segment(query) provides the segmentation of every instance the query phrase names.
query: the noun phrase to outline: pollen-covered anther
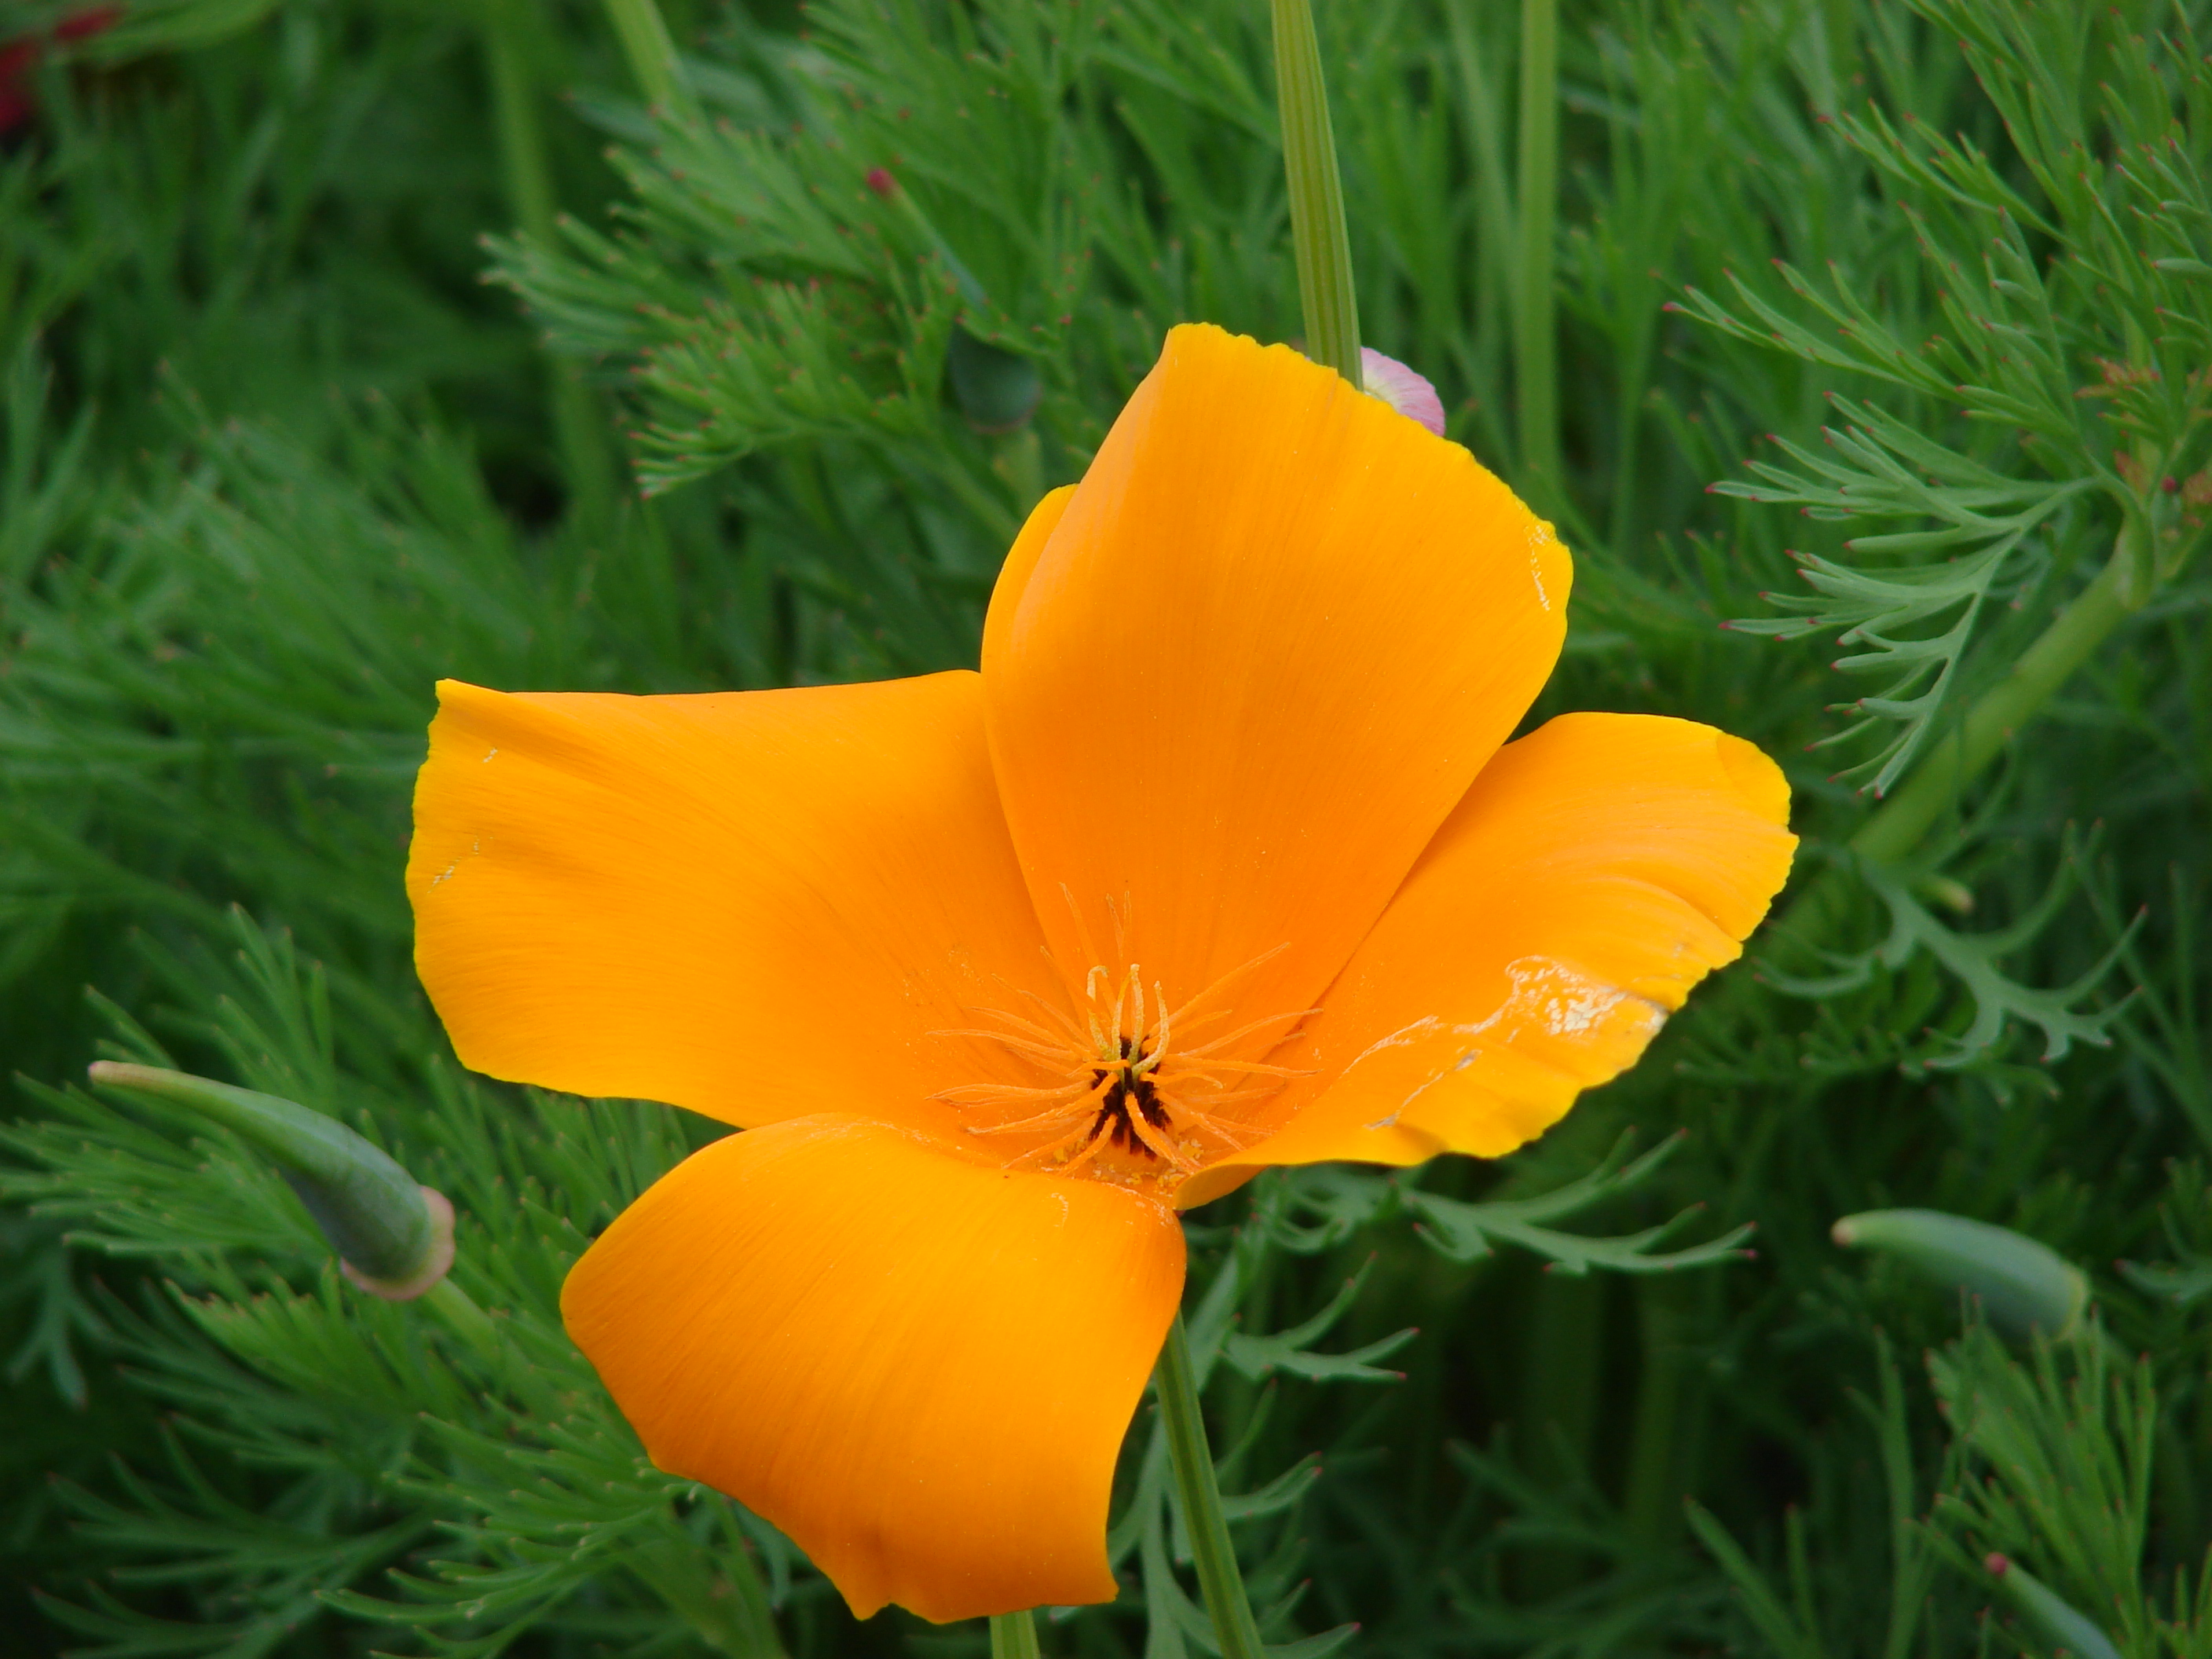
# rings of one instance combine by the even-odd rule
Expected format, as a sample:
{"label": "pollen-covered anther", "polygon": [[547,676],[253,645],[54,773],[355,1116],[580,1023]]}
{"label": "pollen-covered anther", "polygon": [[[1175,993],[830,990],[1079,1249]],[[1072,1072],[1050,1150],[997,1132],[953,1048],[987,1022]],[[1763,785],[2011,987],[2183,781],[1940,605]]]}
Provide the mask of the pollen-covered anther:
{"label": "pollen-covered anther", "polygon": [[1265,957],[1234,970],[1177,1007],[1170,1007],[1161,982],[1146,983],[1139,963],[1119,975],[1100,964],[1085,976],[1083,1002],[1075,1014],[1026,992],[1035,1016],[994,1008],[975,1011],[997,1025],[934,1033],[988,1042],[1048,1079],[1038,1084],[980,1083],[941,1091],[935,1098],[963,1109],[964,1129],[978,1137],[1032,1136],[1035,1142],[1011,1157],[1009,1167],[1085,1173],[1120,1182],[1174,1181],[1195,1173],[1212,1157],[1249,1146],[1267,1131],[1222,1110],[1272,1095],[1299,1071],[1236,1054],[1239,1046],[1272,1048],[1290,1036],[1312,1008],[1267,1016],[1194,1043],[1188,1039],[1229,1018],[1228,1008],[1203,1006]]}

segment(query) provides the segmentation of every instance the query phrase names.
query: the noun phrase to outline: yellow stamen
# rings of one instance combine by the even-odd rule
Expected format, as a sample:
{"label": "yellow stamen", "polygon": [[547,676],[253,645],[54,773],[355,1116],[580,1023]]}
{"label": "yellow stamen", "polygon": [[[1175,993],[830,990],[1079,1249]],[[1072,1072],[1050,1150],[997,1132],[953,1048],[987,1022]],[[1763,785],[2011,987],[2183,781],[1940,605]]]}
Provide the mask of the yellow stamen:
{"label": "yellow stamen", "polygon": [[[933,1097],[961,1110],[968,1133],[977,1136],[1040,1135],[1042,1142],[1015,1154],[1010,1165],[1065,1174],[1089,1170],[1103,1179],[1140,1183],[1181,1180],[1227,1151],[1241,1150],[1266,1134],[1266,1127],[1222,1115],[1223,1109],[1268,1097],[1304,1072],[1267,1060],[1230,1057],[1237,1045],[1256,1040],[1271,1048],[1287,1042],[1312,1008],[1251,1019],[1191,1048],[1190,1034],[1230,1020],[1232,1006],[1203,1007],[1282,951],[1279,946],[1235,969],[1179,1005],[1170,1004],[1163,981],[1146,982],[1141,965],[1118,951],[1123,970],[1095,963],[1082,975],[1082,1006],[1072,1011],[1029,991],[1016,990],[1034,1014],[974,1007],[979,1024],[932,1035],[995,1043],[1014,1061],[1058,1080],[1045,1086],[979,1083],[943,1090]],[[1109,904],[1117,946],[1127,942],[1126,907]]]}

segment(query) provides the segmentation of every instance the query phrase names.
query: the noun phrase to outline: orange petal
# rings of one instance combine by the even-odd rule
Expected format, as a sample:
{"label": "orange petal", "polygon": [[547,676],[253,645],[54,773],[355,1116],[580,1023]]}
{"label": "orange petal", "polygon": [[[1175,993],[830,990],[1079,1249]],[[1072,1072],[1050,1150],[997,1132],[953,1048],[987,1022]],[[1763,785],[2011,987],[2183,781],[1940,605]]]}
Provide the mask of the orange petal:
{"label": "orange petal", "polygon": [[790,1534],[865,1617],[892,1601],[937,1621],[1114,1597],[1103,1541],[1115,1456],[1180,1297],[1184,1261],[1181,1226],[1163,1206],[1119,1187],[974,1166],[888,1127],[849,1117],[811,1116],[723,1139],[686,1160],[619,1217],[571,1271],[562,1293],[563,1318],[660,1468],[726,1492]]}
{"label": "orange petal", "polygon": [[1536,1135],[1563,1115],[1577,1094],[1628,1067],[1704,974],[1735,958],[1787,875],[1796,840],[1787,832],[1788,788],[1775,764],[1748,743],[1699,724],[1652,716],[1581,714],[1562,716],[1502,750],[1485,770],[1327,996],[1308,1036],[1277,1060],[1315,1072],[1288,1099],[1297,1116],[1229,1167],[1204,1174],[1178,1201],[1200,1203],[1243,1180],[1252,1166],[1349,1158],[1406,1165],[1447,1151],[1495,1157]]}
{"label": "orange petal", "polygon": [[1063,516],[1076,489],[1071,484],[1049,490],[1033,508],[1001,566],[988,608],[982,647],[986,657],[995,653],[998,641],[1009,627],[1040,556]]}
{"label": "orange petal", "polygon": [[1238,1012],[1254,1018],[1305,1006],[1331,979],[1547,677],[1561,642],[1571,566],[1548,528],[1469,455],[1294,352],[1194,325],[1170,331],[1158,365],[1131,398],[1018,590],[995,600],[983,665],[993,761],[1036,909],[1065,971],[1138,962],[1174,1002],[1279,946],[1233,994]]}
{"label": "orange petal", "polygon": [[447,681],[418,787],[407,887],[416,912],[416,966],[465,1064],[493,1075],[584,1094],[667,1100],[737,1123],[756,1123],[860,1100],[918,1127],[951,1133],[951,1116],[930,1094],[994,1077],[1008,1064],[1002,1048],[930,1034],[976,1024],[974,1006],[1008,1006],[1018,988],[1056,990],[1003,823],[983,740],[977,676],[953,673],[882,684],[684,696],[500,693]]}

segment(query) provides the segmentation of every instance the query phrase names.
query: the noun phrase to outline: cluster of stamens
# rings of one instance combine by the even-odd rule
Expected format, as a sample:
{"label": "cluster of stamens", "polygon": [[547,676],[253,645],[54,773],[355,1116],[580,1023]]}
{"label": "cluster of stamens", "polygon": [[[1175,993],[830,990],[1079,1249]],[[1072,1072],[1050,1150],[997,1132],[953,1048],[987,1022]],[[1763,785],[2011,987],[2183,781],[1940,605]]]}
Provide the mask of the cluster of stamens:
{"label": "cluster of stamens", "polygon": [[1210,1157],[1250,1144],[1262,1131],[1220,1113],[1223,1109],[1273,1093],[1298,1072],[1282,1066],[1233,1056],[1237,1046],[1266,1034],[1271,1048],[1312,1009],[1273,1015],[1214,1036],[1207,1030],[1227,1017],[1228,1010],[1203,1006],[1265,958],[1261,957],[1171,1010],[1158,981],[1147,988],[1137,963],[1117,978],[1103,965],[1090,969],[1078,1014],[1026,991],[1030,1015],[995,1009],[975,1011],[999,1026],[938,1033],[994,1042],[1046,1079],[1034,1086],[981,1083],[944,1091],[935,1097],[978,1115],[963,1126],[975,1136],[1037,1136],[1042,1140],[1012,1160],[1014,1165],[1069,1172],[1105,1159],[1129,1178],[1194,1174]]}

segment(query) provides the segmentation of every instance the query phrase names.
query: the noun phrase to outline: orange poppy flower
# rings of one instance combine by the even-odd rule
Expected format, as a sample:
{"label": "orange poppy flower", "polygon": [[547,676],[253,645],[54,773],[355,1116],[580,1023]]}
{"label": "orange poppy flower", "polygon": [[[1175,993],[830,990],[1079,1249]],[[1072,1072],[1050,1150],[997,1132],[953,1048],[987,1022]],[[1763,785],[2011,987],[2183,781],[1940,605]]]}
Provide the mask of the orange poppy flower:
{"label": "orange poppy flower", "polygon": [[689,1158],[612,1224],[568,1276],[563,1316],[659,1466],[731,1493],[793,1537],[864,1616],[894,1601],[937,1621],[1115,1595],[1103,1542],[1115,1458],[1182,1291],[1185,1252],[1176,1214],[1276,1164],[1504,1153],[1632,1062],[1698,977],[1738,955],[1790,864],[1784,781],[1752,745],[1709,727],[1662,717],[1571,714],[1507,744],[1561,649],[1571,562],[1548,528],[1468,453],[1289,349],[1193,325],[1176,329],[1079,483],[1042,501],[1007,557],[987,617],[981,670],[866,684],[698,696],[509,695],[447,682],[418,787],[409,875],[421,975],[469,1066],[569,1092],[670,1101],[745,1128]]}

